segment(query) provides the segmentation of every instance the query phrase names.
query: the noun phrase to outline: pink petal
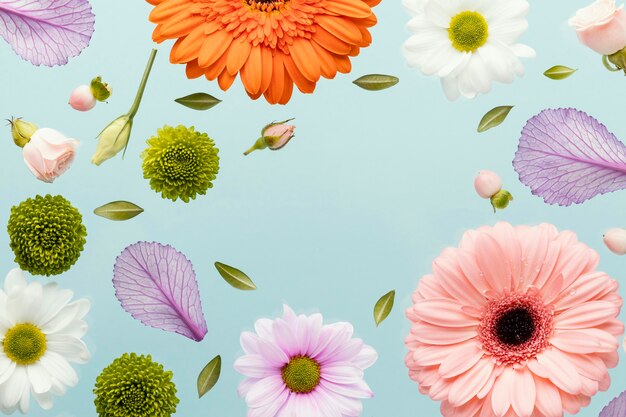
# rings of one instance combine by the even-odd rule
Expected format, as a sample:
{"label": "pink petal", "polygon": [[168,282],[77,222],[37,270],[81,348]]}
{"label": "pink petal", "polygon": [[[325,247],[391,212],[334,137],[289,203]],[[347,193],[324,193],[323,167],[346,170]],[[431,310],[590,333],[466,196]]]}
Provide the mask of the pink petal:
{"label": "pink petal", "polygon": [[313,314],[301,322],[296,331],[296,339],[299,343],[300,351],[304,354],[309,354],[317,345],[319,340],[319,336],[322,328],[323,318],[321,314]]}
{"label": "pink petal", "polygon": [[542,289],[546,282],[554,275],[555,275],[554,270],[555,267],[559,258],[559,254],[561,249],[561,244],[555,241],[551,241],[548,245],[547,251],[545,255],[544,262],[541,267],[541,269],[535,279],[531,284],[535,286],[540,289]]}
{"label": "pink petal", "polygon": [[461,309],[463,305],[459,302],[448,298],[431,298],[431,299],[419,301],[414,305],[414,312],[420,319],[428,323],[445,327],[468,327],[478,324],[478,320],[465,314]]}
{"label": "pink petal", "polygon": [[374,395],[371,390],[367,384],[363,381],[359,381],[358,383],[346,385],[347,384],[339,384],[335,383],[325,380],[321,380],[318,386],[342,396],[356,398],[370,398]]}
{"label": "pink petal", "polygon": [[557,387],[566,392],[574,394],[580,393],[582,385],[579,375],[567,360],[567,358],[557,349],[549,348],[537,355],[537,361],[546,369],[549,378]]}
{"label": "pink petal", "polygon": [[247,405],[252,408],[260,408],[266,406],[277,399],[283,392],[286,388],[281,376],[279,375],[274,375],[258,380],[249,390],[245,398]]}
{"label": "pink petal", "polygon": [[422,299],[437,298],[448,297],[449,295],[442,287],[439,280],[433,275],[426,275],[421,278],[418,288],[418,293]]}
{"label": "pink petal", "polygon": [[586,274],[582,276],[565,291],[565,296],[556,302],[556,311],[561,311],[584,303],[590,300],[597,299],[608,292],[612,290],[609,284],[611,280],[609,276],[602,272],[595,272],[597,273]]}
{"label": "pink petal", "polygon": [[234,368],[240,373],[246,376],[254,378],[264,378],[276,374],[281,368],[270,366],[262,355],[245,355],[240,357],[235,361]]}
{"label": "pink petal", "polygon": [[423,343],[435,345],[447,345],[460,343],[473,338],[477,336],[477,326],[456,328],[443,328],[439,326],[430,325],[426,323],[415,323],[410,331],[415,335],[416,339]]}
{"label": "pink petal", "polygon": [[362,411],[362,404],[360,400],[349,397],[351,396],[338,395],[334,392],[329,390],[322,386],[320,386],[313,394],[319,404],[323,402],[329,405],[333,405],[342,416],[353,417],[357,417],[361,415]]}
{"label": "pink petal", "polygon": [[515,374],[515,370],[511,367],[506,366],[503,370],[501,375],[495,380],[491,402],[493,411],[496,417],[501,417],[505,415],[511,406],[511,398],[515,387],[513,386]]}
{"label": "pink petal", "polygon": [[338,365],[323,366],[321,370],[321,377],[327,381],[339,384],[355,384],[362,380],[364,375],[363,371],[358,367],[347,364],[336,364]]}
{"label": "pink petal", "polygon": [[503,250],[498,241],[488,234],[483,234],[478,237],[476,247],[476,258],[478,265],[490,287],[490,289],[501,295],[505,288],[511,288],[512,274],[507,254]]}
{"label": "pink petal", "polygon": [[444,378],[449,378],[457,376],[467,371],[481,359],[484,353],[481,347],[475,342],[467,344],[459,345],[456,349],[452,350],[442,363],[439,369],[440,375]]}
{"label": "pink petal", "polygon": [[454,299],[458,300],[465,305],[480,305],[484,304],[484,297],[470,282],[465,276],[458,263],[456,255],[458,249],[448,248],[433,262],[433,274],[439,279],[442,286]]}
{"label": "pink petal", "polygon": [[522,256],[522,252],[519,238],[516,231],[513,226],[506,222],[498,222],[493,228],[491,232],[492,235],[498,243],[505,257],[499,260],[506,265],[510,275],[510,281],[509,286],[512,290],[518,288],[519,281],[521,274],[522,264],[521,266]]}
{"label": "pink petal", "polygon": [[591,301],[569,309],[560,314],[555,317],[555,328],[560,329],[570,329],[591,328],[601,324],[608,320],[616,317],[619,313],[619,307],[611,302],[603,301]]}
{"label": "pink petal", "polygon": [[527,368],[523,368],[514,372],[513,385],[511,393],[511,405],[519,417],[531,417],[533,411],[535,407],[535,400],[536,388],[532,374]]}
{"label": "pink petal", "polygon": [[273,341],[269,341],[261,338],[258,342],[258,347],[259,353],[270,366],[281,367],[288,363],[290,359]]}
{"label": "pink petal", "polygon": [[563,409],[560,396],[559,391],[552,383],[542,378],[535,377],[536,393],[536,408],[547,417],[563,417]]}
{"label": "pink petal", "polygon": [[367,345],[363,345],[361,351],[352,359],[352,363],[358,366],[362,369],[367,369],[375,363],[378,358],[378,354],[375,349]]}
{"label": "pink petal", "polygon": [[272,329],[276,342],[280,348],[287,356],[291,357],[305,353],[300,350],[299,342],[295,334],[296,328],[294,328],[284,320],[278,319],[273,322]]}
{"label": "pink petal", "polygon": [[581,330],[556,330],[550,340],[551,344],[562,350],[567,352],[587,354],[588,353],[605,352],[609,352],[617,350],[619,344],[613,335],[598,329],[590,328]]}
{"label": "pink petal", "polygon": [[273,401],[269,403],[265,406],[260,408],[249,409],[248,413],[248,417],[275,417],[281,408],[285,405],[289,398],[290,392],[287,390],[282,390],[279,396]]}
{"label": "pink petal", "polygon": [[465,373],[456,378],[452,384],[448,399],[452,404],[457,406],[465,403],[475,396],[487,381],[493,371],[494,365],[490,359],[482,358],[475,366]]}

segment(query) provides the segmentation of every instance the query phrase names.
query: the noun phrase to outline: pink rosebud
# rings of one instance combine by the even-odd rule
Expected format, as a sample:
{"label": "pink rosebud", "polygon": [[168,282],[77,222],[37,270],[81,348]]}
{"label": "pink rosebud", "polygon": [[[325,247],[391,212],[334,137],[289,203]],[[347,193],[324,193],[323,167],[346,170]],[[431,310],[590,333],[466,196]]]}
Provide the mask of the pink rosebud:
{"label": "pink rosebud", "polygon": [[69,101],[70,106],[76,110],[85,112],[90,110],[94,108],[97,101],[93,94],[90,86],[85,85],[81,85],[74,90],[71,95]]}
{"label": "pink rosebud", "polygon": [[603,239],[605,244],[610,251],[618,255],[622,255],[626,254],[626,230],[621,228],[612,228],[607,231],[604,235]]}
{"label": "pink rosebud", "polygon": [[267,127],[262,133],[265,140],[268,146],[272,150],[277,150],[285,146],[294,136],[295,126],[286,124],[274,124]]}
{"label": "pink rosebud", "polygon": [[576,15],[569,20],[570,26],[574,27],[581,43],[587,46],[598,53],[604,55],[611,55],[626,47],[626,12],[622,6],[616,8],[615,0],[596,0],[594,3],[577,11]]}
{"label": "pink rosebud", "polygon": [[481,198],[489,199],[498,193],[502,188],[502,181],[500,177],[495,172],[487,170],[479,171],[475,179],[474,184],[476,191]]}
{"label": "pink rosebud", "polygon": [[23,148],[23,157],[26,164],[33,174],[39,179],[45,182],[51,183],[68,169],[74,158],[79,141],[65,137],[63,134],[53,129],[45,128],[36,130],[30,140]]}

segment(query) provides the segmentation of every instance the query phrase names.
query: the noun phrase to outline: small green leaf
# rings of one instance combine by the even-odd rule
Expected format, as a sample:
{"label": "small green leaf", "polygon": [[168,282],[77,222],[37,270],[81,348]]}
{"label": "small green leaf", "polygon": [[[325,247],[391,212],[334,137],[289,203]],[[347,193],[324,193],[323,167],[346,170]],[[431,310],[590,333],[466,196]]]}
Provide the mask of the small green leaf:
{"label": "small green leaf", "polygon": [[379,299],[375,305],[374,310],[374,319],[377,326],[388,317],[393,308],[395,297],[395,290],[393,290],[388,293],[384,295]]}
{"label": "small green leaf", "polygon": [[395,85],[400,81],[397,77],[388,75],[380,74],[368,74],[370,75],[365,75],[353,81],[354,84],[366,90],[372,91],[376,91],[386,89]]}
{"label": "small green leaf", "polygon": [[486,131],[501,124],[506,118],[511,110],[515,106],[499,106],[494,108],[485,114],[481,120],[477,129],[478,133]]}
{"label": "small green leaf", "polygon": [[190,95],[176,99],[175,101],[180,104],[189,108],[196,110],[207,110],[213,107],[222,101],[208,94],[204,93],[195,93]]}
{"label": "small green leaf", "polygon": [[215,266],[219,273],[228,284],[237,289],[246,291],[255,290],[257,289],[256,285],[253,282],[245,273],[235,268],[225,264],[219,262],[215,262]]}
{"label": "small green leaf", "polygon": [[197,383],[198,394],[200,398],[214,387],[218,381],[220,376],[221,370],[221,357],[222,356],[218,355],[207,364],[203,369],[198,376]]}
{"label": "small green leaf", "polygon": [[549,78],[555,80],[562,80],[567,78],[578,70],[561,65],[557,65],[550,68],[544,72],[544,75]]}
{"label": "small green leaf", "polygon": [[131,219],[144,211],[142,208],[130,202],[124,201],[114,201],[99,207],[94,210],[94,214],[114,221],[123,221]]}

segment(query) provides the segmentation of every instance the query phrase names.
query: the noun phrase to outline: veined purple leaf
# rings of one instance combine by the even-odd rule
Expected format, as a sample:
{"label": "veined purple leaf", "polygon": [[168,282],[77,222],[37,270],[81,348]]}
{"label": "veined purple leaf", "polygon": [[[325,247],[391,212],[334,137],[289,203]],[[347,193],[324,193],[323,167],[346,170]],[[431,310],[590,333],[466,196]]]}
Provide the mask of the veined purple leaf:
{"label": "veined purple leaf", "polygon": [[574,203],[579,204],[597,195],[620,190],[626,188],[626,146],[600,122],[583,112],[575,109],[547,109],[530,119],[523,129],[518,149],[512,164],[519,175],[521,182],[531,188],[532,193],[543,198],[546,203],[568,206]]}
{"label": "veined purple leaf", "polygon": [[615,398],[606,406],[602,410],[599,415],[599,417],[621,417],[626,416],[626,392],[624,392]]}
{"label": "veined purple leaf", "polygon": [[198,286],[191,262],[181,253],[170,246],[154,242],[138,242],[126,248],[116,259],[113,282],[117,297],[126,311],[145,325],[180,334],[196,341],[201,341],[208,332],[202,309]]}
{"label": "veined purple leaf", "polygon": [[42,65],[50,66],[67,64],[69,58],[79,55],[84,48],[88,46],[94,30],[95,17],[88,0],[0,0],[0,34],[12,47],[19,56],[37,66]]}

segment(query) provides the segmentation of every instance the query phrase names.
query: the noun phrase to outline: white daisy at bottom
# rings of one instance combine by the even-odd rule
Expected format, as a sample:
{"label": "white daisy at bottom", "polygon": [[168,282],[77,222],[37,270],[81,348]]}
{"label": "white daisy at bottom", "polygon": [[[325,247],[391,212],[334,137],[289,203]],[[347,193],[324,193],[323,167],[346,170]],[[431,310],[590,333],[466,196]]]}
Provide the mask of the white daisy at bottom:
{"label": "white daisy at bottom", "polygon": [[403,0],[404,6],[413,17],[406,26],[413,34],[404,44],[404,54],[409,66],[418,68],[426,75],[436,75],[440,77],[443,89],[448,99],[455,100],[461,96],[473,99],[477,94],[490,92],[492,82],[512,83],[516,76],[524,75],[524,68],[519,58],[531,58],[535,56],[535,52],[532,48],[516,42],[528,27],[526,17],[529,7],[527,0]]}
{"label": "white daisy at bottom", "polygon": [[50,409],[53,404],[52,395],[64,395],[67,388],[75,386],[79,378],[70,363],[86,363],[90,358],[90,353],[81,339],[87,331],[87,325],[83,319],[91,307],[88,300],[82,299],[72,302],[73,291],[60,289],[55,282],[43,285],[38,282],[27,283],[21,270],[13,269],[6,276],[3,287],[0,291],[0,411],[8,415],[18,410],[22,413],[28,413],[31,395],[43,409]]}

